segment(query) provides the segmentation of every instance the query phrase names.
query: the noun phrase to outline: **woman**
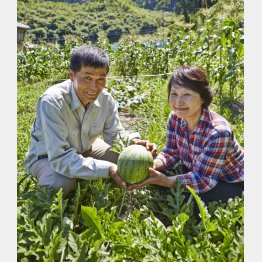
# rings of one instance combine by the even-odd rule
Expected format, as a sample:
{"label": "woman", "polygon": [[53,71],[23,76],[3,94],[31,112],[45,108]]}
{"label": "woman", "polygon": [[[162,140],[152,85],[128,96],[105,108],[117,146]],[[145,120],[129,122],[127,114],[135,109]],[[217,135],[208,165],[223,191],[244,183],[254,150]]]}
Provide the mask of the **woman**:
{"label": "woman", "polygon": [[[173,110],[169,116],[167,128],[166,144],[163,150],[158,155],[154,161],[154,169],[149,169],[149,178],[143,182],[129,187],[129,189],[141,188],[149,184],[155,184],[171,188],[175,187],[176,179],[179,179],[183,185],[192,187],[206,204],[211,201],[221,201],[225,202],[230,198],[241,196],[244,189],[244,151],[236,140],[230,125],[226,119],[209,108],[213,95],[207,78],[205,74],[199,67],[193,66],[182,66],[175,70],[168,84],[168,94],[169,102]],[[159,171],[173,167],[177,161],[181,161],[185,166],[187,170],[185,173],[175,176],[166,176]]]}

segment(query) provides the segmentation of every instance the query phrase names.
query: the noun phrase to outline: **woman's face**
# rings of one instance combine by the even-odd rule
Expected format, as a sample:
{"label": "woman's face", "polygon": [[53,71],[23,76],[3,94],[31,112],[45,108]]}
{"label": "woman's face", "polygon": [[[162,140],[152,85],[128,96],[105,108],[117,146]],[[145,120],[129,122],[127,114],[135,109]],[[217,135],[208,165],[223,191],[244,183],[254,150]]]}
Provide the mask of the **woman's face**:
{"label": "woman's face", "polygon": [[202,111],[203,100],[199,94],[193,90],[182,87],[176,85],[172,85],[170,91],[169,102],[174,111],[177,115],[179,117],[183,118],[189,123],[198,121],[201,115]]}

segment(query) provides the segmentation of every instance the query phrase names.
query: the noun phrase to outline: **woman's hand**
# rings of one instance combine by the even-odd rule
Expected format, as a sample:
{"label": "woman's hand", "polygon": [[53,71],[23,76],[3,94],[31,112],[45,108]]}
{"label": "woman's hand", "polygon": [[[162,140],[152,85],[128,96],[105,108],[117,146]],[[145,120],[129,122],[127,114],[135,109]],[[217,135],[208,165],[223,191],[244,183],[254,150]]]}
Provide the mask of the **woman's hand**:
{"label": "woman's hand", "polygon": [[157,155],[157,147],[155,143],[151,143],[149,140],[133,139],[132,141],[134,144],[141,145],[145,147],[146,147],[147,150],[150,151],[154,159]]}
{"label": "woman's hand", "polygon": [[149,168],[149,177],[144,181],[140,183],[130,185],[126,188],[129,190],[136,189],[144,188],[143,187],[150,184],[154,184],[164,186],[171,188],[171,187],[175,187],[175,181],[176,177],[175,176],[169,177],[166,176],[162,173],[152,168]]}
{"label": "woman's hand", "polygon": [[109,175],[114,181],[117,185],[125,189],[127,189],[127,185],[125,181],[119,176],[117,169],[117,165],[113,163],[111,163],[111,165],[109,167]]}

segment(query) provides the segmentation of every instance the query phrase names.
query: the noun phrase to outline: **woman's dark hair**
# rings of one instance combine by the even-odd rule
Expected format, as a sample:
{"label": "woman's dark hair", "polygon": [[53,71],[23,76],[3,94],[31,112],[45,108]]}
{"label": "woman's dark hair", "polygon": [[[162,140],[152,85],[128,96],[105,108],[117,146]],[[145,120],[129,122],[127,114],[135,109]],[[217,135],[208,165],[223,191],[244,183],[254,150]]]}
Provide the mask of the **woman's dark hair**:
{"label": "woman's dark hair", "polygon": [[182,66],[175,69],[175,70],[169,81],[168,86],[168,97],[169,99],[171,87],[174,85],[177,85],[184,88],[190,89],[198,93],[201,97],[203,101],[203,107],[207,107],[211,104],[213,97],[213,93],[210,87],[209,86],[209,82],[205,73],[202,69],[196,66]]}
{"label": "woman's dark hair", "polygon": [[70,61],[70,68],[73,72],[77,72],[81,70],[82,66],[88,66],[96,68],[100,67],[104,67],[108,70],[106,71],[109,72],[109,60],[108,56],[105,51],[97,47],[93,46],[88,46],[82,45],[84,46],[77,47],[73,50]]}

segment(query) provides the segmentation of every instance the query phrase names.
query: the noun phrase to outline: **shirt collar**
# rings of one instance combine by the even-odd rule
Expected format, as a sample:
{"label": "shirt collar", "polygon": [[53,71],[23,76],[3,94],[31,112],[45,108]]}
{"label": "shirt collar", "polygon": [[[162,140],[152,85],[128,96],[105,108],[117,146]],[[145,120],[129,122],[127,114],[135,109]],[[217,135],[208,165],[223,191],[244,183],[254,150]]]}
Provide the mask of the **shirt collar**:
{"label": "shirt collar", "polygon": [[203,129],[206,124],[210,122],[209,111],[209,109],[207,108],[203,108],[203,110],[199,120],[196,127],[195,128],[192,132],[194,133],[198,133],[202,134],[203,133]]}
{"label": "shirt collar", "polygon": [[178,122],[179,120],[181,124],[181,127],[185,129],[187,127],[187,123],[185,119],[181,118],[178,118]]}
{"label": "shirt collar", "polygon": [[[203,128],[207,125],[206,124],[210,122],[210,117],[209,112],[211,111],[207,108],[203,108],[203,110],[199,120],[194,130],[189,133],[200,134],[204,133],[203,132]],[[185,131],[188,125],[186,120],[182,118],[178,118],[178,121],[180,121],[181,127],[185,129]]]}
{"label": "shirt collar", "polygon": [[71,80],[70,82],[70,86],[72,101],[71,105],[71,109],[74,110],[81,106],[82,106],[82,105],[76,94],[73,86],[73,82]]}
{"label": "shirt collar", "polygon": [[[71,84],[70,90],[71,88],[71,95],[72,99],[71,108],[72,110],[76,110],[78,107],[83,106],[76,94],[73,86],[73,82],[71,80],[70,86]],[[101,107],[101,105],[98,99],[101,94],[101,92],[98,97],[95,101],[90,104],[91,107],[93,105],[97,107]]]}
{"label": "shirt collar", "polygon": [[91,104],[93,104],[97,107],[101,107],[101,105],[98,99],[101,95],[101,94],[103,91],[98,95],[98,96],[96,100]]}

